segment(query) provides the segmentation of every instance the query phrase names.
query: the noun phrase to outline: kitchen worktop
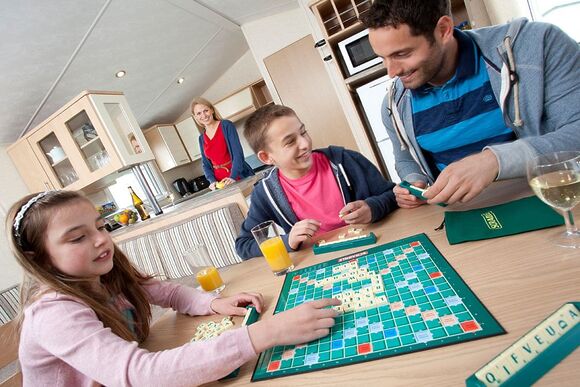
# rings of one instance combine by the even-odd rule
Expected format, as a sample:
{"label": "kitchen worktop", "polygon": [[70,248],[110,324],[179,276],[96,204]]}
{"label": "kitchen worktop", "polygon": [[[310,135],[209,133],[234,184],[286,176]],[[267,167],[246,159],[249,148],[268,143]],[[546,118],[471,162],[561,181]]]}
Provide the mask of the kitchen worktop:
{"label": "kitchen worktop", "polygon": [[231,203],[237,203],[244,216],[247,214],[248,208],[246,198],[251,194],[254,185],[263,175],[259,174],[247,178],[219,190],[205,192],[201,191],[192,195],[181,202],[177,202],[174,206],[170,206],[163,208],[163,214],[157,215],[152,214],[150,219],[132,224],[113,231],[111,235],[116,243],[143,234],[166,227],[207,211],[218,208]]}

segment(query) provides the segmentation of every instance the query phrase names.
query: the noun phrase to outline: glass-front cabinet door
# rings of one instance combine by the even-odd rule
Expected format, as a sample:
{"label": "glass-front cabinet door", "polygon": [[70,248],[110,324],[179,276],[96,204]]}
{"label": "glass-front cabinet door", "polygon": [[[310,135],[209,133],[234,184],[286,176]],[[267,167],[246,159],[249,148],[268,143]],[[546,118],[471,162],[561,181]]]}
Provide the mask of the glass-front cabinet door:
{"label": "glass-front cabinet door", "polygon": [[122,166],[115,152],[114,147],[107,133],[93,107],[87,97],[85,96],[57,116],[53,121],[53,128],[63,131],[63,146],[69,153],[83,186],[96,181],[116,171]]}
{"label": "glass-front cabinet door", "polygon": [[43,164],[44,169],[52,183],[52,187],[67,188],[79,181],[79,172],[74,168],[70,157],[63,145],[63,138],[54,130],[52,125],[49,123],[32,134],[28,139],[29,143],[41,164]]}
{"label": "glass-front cabinet door", "polygon": [[120,94],[89,94],[89,98],[112,141],[112,143],[123,165],[132,165],[156,159],[149,146],[147,141],[130,108],[124,95]]}

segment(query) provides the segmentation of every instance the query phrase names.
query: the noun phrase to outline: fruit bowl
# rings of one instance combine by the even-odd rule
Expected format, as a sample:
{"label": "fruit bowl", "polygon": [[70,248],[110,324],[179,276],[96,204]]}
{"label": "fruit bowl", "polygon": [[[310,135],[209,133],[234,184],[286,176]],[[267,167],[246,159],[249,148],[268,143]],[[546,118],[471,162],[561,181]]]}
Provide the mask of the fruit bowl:
{"label": "fruit bowl", "polygon": [[138,219],[138,215],[136,211],[130,209],[126,209],[122,211],[121,212],[114,215],[114,220],[119,223],[125,226],[136,223]]}

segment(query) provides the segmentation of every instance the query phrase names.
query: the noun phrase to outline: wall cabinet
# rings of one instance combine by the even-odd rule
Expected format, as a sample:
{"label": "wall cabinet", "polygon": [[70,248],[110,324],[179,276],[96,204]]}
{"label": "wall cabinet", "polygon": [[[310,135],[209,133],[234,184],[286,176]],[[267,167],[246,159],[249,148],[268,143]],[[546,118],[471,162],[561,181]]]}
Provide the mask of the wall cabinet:
{"label": "wall cabinet", "polygon": [[164,172],[178,166],[186,164],[191,161],[179,135],[174,125],[156,125],[144,131],[145,137],[155,156],[156,161],[161,171]]}
{"label": "wall cabinet", "polygon": [[260,107],[273,102],[264,80],[260,80],[252,84],[239,90],[213,105],[223,118],[235,122],[249,115],[255,111]]}
{"label": "wall cabinet", "polygon": [[200,133],[192,117],[189,117],[175,124],[175,126],[189,156],[192,162],[201,158],[201,151],[199,145],[199,137]]}
{"label": "wall cabinet", "polygon": [[64,188],[74,190],[83,188],[119,170],[129,166],[154,159],[154,155],[148,145],[122,93],[116,92],[107,92],[85,91],[76,97],[10,147],[8,152],[27,186],[32,191]]}
{"label": "wall cabinet", "polygon": [[55,187],[52,183],[52,181],[44,170],[33,151],[31,145],[26,141],[19,141],[7,149],[7,153],[12,160],[18,172],[31,192],[37,192],[55,189]]}

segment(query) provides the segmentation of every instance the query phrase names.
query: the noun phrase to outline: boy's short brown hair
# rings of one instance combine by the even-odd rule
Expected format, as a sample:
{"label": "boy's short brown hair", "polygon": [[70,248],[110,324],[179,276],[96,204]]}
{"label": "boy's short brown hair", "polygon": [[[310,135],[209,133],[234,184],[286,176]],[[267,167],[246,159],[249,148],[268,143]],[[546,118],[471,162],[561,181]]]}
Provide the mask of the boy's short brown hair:
{"label": "boy's short brown hair", "polygon": [[294,110],[288,107],[274,104],[261,107],[249,116],[245,123],[244,132],[244,136],[255,153],[266,149],[267,143],[267,132],[272,122],[279,118],[287,116],[297,116]]}

